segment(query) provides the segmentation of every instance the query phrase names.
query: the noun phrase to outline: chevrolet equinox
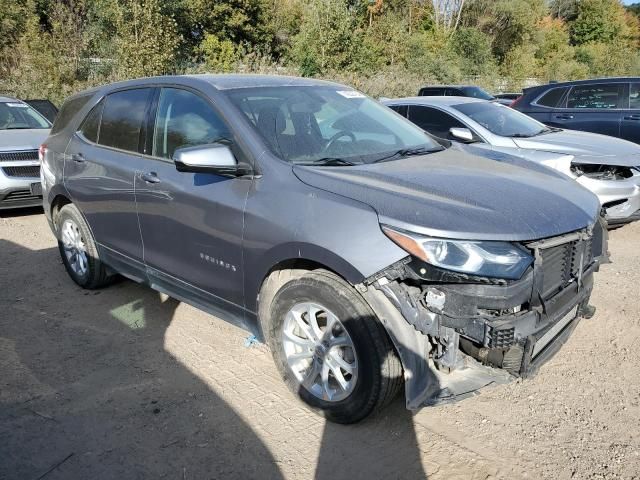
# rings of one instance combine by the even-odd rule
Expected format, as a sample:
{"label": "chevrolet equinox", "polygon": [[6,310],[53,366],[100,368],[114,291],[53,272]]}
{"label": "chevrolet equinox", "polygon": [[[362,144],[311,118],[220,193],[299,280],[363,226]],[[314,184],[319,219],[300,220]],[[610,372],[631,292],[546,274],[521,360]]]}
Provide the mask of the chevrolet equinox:
{"label": "chevrolet equinox", "polygon": [[147,78],[94,88],[67,99],[41,151],[45,211],[69,276],[82,288],[99,288],[117,273],[248,328],[265,340],[286,383],[307,404],[334,422],[355,423],[386,404],[403,388],[408,409],[457,400],[486,386],[532,375],[564,342],[580,319],[594,314],[589,302],[595,272],[606,255],[606,237],[597,197],[569,178],[545,167],[514,158],[497,161],[442,144],[399,115],[348,86],[314,80],[276,76],[199,75]]}

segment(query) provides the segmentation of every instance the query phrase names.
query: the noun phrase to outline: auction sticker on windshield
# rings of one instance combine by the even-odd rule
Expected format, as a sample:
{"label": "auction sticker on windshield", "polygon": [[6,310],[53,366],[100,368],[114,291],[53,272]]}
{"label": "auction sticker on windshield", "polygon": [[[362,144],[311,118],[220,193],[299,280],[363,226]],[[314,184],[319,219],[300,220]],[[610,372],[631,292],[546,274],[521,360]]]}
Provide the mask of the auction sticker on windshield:
{"label": "auction sticker on windshield", "polygon": [[338,94],[346,98],[365,98],[365,95],[360,92],[353,90],[347,90],[343,91],[337,91]]}

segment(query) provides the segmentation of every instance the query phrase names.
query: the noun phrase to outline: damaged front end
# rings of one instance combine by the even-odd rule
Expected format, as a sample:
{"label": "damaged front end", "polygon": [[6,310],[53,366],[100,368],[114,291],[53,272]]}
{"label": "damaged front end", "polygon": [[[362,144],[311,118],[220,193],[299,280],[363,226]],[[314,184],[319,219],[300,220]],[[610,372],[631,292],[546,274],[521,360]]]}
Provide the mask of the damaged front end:
{"label": "damaged front end", "polygon": [[362,293],[378,314],[396,346],[404,366],[407,407],[413,409],[425,405],[433,405],[466,397],[484,386],[529,377],[561,347],[581,318],[593,316],[595,309],[589,305],[594,273],[608,257],[606,222],[602,219],[594,225],[577,232],[518,245],[531,255],[532,261],[520,277],[509,279],[474,275],[443,269],[413,255],[366,280],[361,287]]}

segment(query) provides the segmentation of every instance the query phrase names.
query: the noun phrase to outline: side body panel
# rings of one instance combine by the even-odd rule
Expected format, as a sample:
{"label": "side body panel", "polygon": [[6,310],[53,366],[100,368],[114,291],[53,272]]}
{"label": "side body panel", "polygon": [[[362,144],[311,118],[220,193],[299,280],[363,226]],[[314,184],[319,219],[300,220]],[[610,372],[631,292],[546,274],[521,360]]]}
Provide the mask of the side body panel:
{"label": "side body panel", "polygon": [[264,171],[262,178],[256,179],[248,196],[245,214],[244,254],[245,272],[245,289],[246,309],[256,312],[256,302],[262,281],[274,265],[287,260],[308,260],[319,263],[334,271],[354,285],[408,255],[387,238],[380,229],[378,217],[372,208],[362,203],[306,185],[293,174],[291,165],[265,155],[260,163]]}

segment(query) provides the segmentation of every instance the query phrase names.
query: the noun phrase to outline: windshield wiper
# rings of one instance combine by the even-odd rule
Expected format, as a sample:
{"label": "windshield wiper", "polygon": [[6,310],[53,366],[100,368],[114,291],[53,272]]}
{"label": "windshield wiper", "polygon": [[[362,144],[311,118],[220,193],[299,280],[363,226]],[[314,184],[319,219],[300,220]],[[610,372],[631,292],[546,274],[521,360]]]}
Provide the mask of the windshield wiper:
{"label": "windshield wiper", "polygon": [[310,166],[351,166],[356,165],[356,163],[337,157],[324,157],[322,158],[307,162],[295,162],[295,165]]}
{"label": "windshield wiper", "polygon": [[434,148],[419,147],[417,148],[411,148],[401,149],[394,152],[386,156],[376,159],[368,163],[378,163],[395,159],[400,158],[413,156],[422,155],[433,153],[441,151],[445,149],[444,147]]}

